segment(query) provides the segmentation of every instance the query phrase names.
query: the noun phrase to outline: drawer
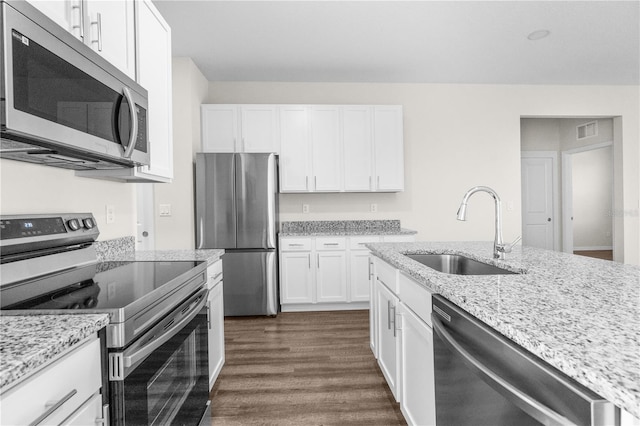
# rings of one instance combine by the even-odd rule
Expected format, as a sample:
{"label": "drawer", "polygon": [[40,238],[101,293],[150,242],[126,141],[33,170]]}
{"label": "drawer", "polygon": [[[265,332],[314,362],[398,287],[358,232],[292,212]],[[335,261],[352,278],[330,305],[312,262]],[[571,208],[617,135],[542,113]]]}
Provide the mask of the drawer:
{"label": "drawer", "polygon": [[311,251],[312,247],[312,238],[281,238],[281,244],[280,251]]}
{"label": "drawer", "polygon": [[219,260],[214,263],[208,266],[207,271],[208,288],[211,289],[217,284],[222,281],[223,276],[222,261],[223,260]]}
{"label": "drawer", "polygon": [[421,285],[412,278],[400,272],[399,277],[399,296],[400,300],[428,325],[431,326],[432,299],[431,298],[432,292]]}
{"label": "drawer", "polygon": [[99,423],[95,420],[103,418],[102,405],[102,396],[100,393],[96,393],[67,419],[63,423],[67,426],[78,426],[95,425]]}
{"label": "drawer", "polygon": [[342,237],[318,237],[315,242],[315,246],[316,250],[320,251],[337,250],[346,250],[346,238]]}
{"label": "drawer", "polygon": [[415,235],[409,234],[411,235],[392,235],[384,236],[383,238],[383,242],[414,242],[415,240]]}
{"label": "drawer", "polygon": [[0,414],[0,424],[7,425],[29,425],[45,413],[50,412],[48,416],[41,419],[43,424],[59,424],[75,412],[86,401],[99,391],[101,384],[101,367],[100,342],[98,338],[94,338],[80,347],[68,353],[42,370],[27,378],[8,391],[2,394],[2,410]]}
{"label": "drawer", "polygon": [[369,250],[364,244],[369,243],[376,243],[381,241],[381,236],[359,236],[357,237],[349,237],[349,246],[351,250]]}
{"label": "drawer", "polygon": [[374,256],[374,264],[375,272],[377,279],[396,295],[398,294],[398,277],[399,271],[394,267]]}

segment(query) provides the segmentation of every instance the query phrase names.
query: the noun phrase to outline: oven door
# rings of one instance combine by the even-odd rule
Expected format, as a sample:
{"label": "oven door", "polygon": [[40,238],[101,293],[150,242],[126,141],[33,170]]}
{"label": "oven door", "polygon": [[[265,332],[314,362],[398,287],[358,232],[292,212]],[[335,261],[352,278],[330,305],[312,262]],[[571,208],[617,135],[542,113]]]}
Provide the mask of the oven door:
{"label": "oven door", "polygon": [[[1,3],[4,20],[2,28],[2,50],[6,52],[3,63],[3,75],[6,80],[3,89],[2,129],[4,138],[20,142],[31,142],[45,148],[68,148],[128,165],[149,163],[149,153],[147,135],[147,94],[145,90],[86,46],[62,29],[56,26],[37,10],[25,2]],[[63,161],[62,155],[48,154],[47,162]]]}
{"label": "oven door", "polygon": [[124,351],[113,351],[109,353],[109,368],[111,425],[198,425],[209,416],[207,316],[206,306],[207,290],[203,289],[189,297],[177,308]]}

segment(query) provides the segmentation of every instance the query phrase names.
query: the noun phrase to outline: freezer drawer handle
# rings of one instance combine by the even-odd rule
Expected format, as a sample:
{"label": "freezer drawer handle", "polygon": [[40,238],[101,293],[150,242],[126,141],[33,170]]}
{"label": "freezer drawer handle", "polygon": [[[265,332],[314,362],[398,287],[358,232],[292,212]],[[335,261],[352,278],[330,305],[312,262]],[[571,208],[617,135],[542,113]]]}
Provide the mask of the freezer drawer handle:
{"label": "freezer drawer handle", "polygon": [[575,424],[563,416],[547,407],[520,390],[479,361],[459,344],[455,339],[446,329],[438,315],[432,313],[431,316],[433,329],[451,351],[461,356],[467,366],[473,370],[479,377],[502,395],[537,420],[546,425],[571,425]]}

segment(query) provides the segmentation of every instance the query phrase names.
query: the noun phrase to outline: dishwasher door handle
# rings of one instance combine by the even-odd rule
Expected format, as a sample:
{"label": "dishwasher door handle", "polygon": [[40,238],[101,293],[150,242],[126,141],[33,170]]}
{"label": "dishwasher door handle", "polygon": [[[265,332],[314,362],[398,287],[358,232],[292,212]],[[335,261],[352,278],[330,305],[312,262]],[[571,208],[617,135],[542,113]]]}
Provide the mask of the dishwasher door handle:
{"label": "dishwasher door handle", "polygon": [[549,408],[520,390],[515,386],[504,379],[477,359],[470,353],[448,332],[437,314],[433,313],[431,315],[433,329],[447,347],[452,351],[462,357],[466,365],[476,373],[486,383],[525,412],[537,420],[546,425],[576,425],[565,417]]}

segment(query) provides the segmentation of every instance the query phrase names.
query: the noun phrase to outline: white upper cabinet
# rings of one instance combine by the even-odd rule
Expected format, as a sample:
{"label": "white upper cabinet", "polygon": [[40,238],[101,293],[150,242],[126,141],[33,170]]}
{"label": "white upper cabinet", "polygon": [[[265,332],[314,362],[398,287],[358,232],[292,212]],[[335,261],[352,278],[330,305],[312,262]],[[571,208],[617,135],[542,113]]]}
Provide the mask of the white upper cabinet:
{"label": "white upper cabinet", "polygon": [[206,104],[201,106],[202,130],[202,151],[223,153],[244,152],[248,153],[271,152],[279,153],[278,108],[272,105],[240,105]]}
{"label": "white upper cabinet", "polygon": [[343,109],[343,160],[345,165],[344,170],[344,191],[357,191],[362,192],[373,190],[373,145],[371,124],[372,116],[372,107],[368,106],[345,106]]}
{"label": "white upper cabinet", "polygon": [[309,107],[298,105],[291,105],[289,106],[281,106],[279,110],[280,116],[280,133],[281,137],[279,166],[280,176],[280,192],[306,192],[310,190],[309,183],[311,172],[311,151],[309,125]]}
{"label": "white upper cabinet", "polygon": [[404,164],[403,141],[403,112],[401,106],[376,106],[374,109],[374,131],[373,135],[374,143],[375,169],[375,189],[378,191],[391,192],[404,190]]}
{"label": "white upper cabinet", "polygon": [[97,52],[108,61],[133,79],[135,79],[135,33],[134,0],[28,0],[32,4],[67,31]]}
{"label": "white upper cabinet", "polygon": [[312,190],[320,192],[321,191],[336,192],[341,190],[342,184],[342,165],[341,148],[340,125],[340,109],[336,106],[313,106],[310,111],[311,117],[312,168],[313,172],[313,177]]}

